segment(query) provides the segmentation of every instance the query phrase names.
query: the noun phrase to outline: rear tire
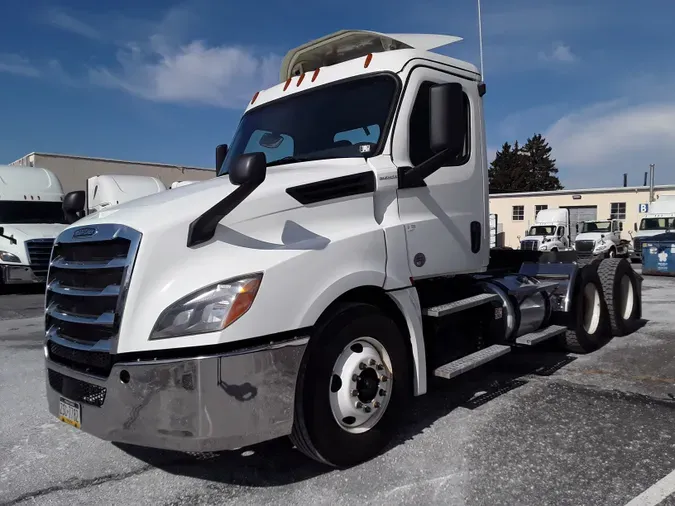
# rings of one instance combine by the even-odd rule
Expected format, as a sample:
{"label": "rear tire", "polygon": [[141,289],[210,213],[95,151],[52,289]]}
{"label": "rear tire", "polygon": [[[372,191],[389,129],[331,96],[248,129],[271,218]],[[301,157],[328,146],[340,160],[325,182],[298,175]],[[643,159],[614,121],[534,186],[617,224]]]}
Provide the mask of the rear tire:
{"label": "rear tire", "polygon": [[607,307],[603,293],[602,284],[597,272],[598,264],[594,262],[583,267],[579,274],[578,283],[575,284],[574,299],[571,314],[573,329],[567,331],[562,338],[564,348],[571,352],[583,354],[594,351],[605,345],[612,337],[611,329]]}
{"label": "rear tire", "polygon": [[603,260],[598,267],[598,275],[602,284],[605,299],[608,310],[608,316],[612,334],[617,337],[630,333],[633,325],[639,314],[638,282],[632,267],[625,259],[612,258]]}
{"label": "rear tire", "polygon": [[326,321],[318,326],[311,338],[300,369],[296,391],[295,416],[291,439],[298,449],[314,460],[335,467],[349,467],[373,458],[391,441],[398,422],[412,395],[412,377],[406,340],[396,323],[376,306],[362,303],[347,303],[339,306]]}

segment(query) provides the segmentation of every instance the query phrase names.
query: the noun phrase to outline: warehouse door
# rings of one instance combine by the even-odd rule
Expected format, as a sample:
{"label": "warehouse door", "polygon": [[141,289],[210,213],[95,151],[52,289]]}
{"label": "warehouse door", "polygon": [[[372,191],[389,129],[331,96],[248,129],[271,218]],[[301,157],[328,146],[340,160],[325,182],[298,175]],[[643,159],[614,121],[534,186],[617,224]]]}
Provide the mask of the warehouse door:
{"label": "warehouse door", "polygon": [[576,225],[582,222],[596,220],[597,218],[597,206],[577,206],[573,207],[567,207],[570,215],[570,234],[572,243],[574,242],[576,235]]}

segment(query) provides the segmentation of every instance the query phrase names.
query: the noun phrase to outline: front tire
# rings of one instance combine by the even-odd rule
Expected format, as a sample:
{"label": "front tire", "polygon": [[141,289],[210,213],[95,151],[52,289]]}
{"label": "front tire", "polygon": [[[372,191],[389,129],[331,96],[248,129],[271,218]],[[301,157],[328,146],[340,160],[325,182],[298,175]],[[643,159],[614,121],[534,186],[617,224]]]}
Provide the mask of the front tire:
{"label": "front tire", "polygon": [[411,397],[411,371],[406,340],[396,323],[376,306],[360,303],[347,303],[339,306],[326,321],[319,325],[311,338],[300,370],[296,392],[295,417],[291,439],[298,449],[311,458],[333,467],[350,467],[375,457],[392,439],[396,426]]}

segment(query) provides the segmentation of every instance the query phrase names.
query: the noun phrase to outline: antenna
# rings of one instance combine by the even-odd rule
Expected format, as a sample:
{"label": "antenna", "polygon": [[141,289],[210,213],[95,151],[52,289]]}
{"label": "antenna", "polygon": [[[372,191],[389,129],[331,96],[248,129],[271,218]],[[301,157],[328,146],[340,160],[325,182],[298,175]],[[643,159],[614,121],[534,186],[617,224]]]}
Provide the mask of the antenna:
{"label": "antenna", "polygon": [[483,44],[482,29],[481,6],[480,0],[477,0],[478,18],[479,43],[480,63],[480,67],[481,77],[484,82],[485,80],[484,72],[483,55]]}

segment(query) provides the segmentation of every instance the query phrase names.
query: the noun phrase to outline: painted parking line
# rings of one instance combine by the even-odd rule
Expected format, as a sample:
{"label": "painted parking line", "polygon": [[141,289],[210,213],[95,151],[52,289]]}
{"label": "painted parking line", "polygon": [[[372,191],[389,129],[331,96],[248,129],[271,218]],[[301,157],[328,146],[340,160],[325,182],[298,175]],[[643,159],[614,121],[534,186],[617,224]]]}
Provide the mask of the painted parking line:
{"label": "painted parking line", "polygon": [[656,506],[669,496],[675,492],[675,470],[654,484],[639,495],[626,504],[625,506]]}

